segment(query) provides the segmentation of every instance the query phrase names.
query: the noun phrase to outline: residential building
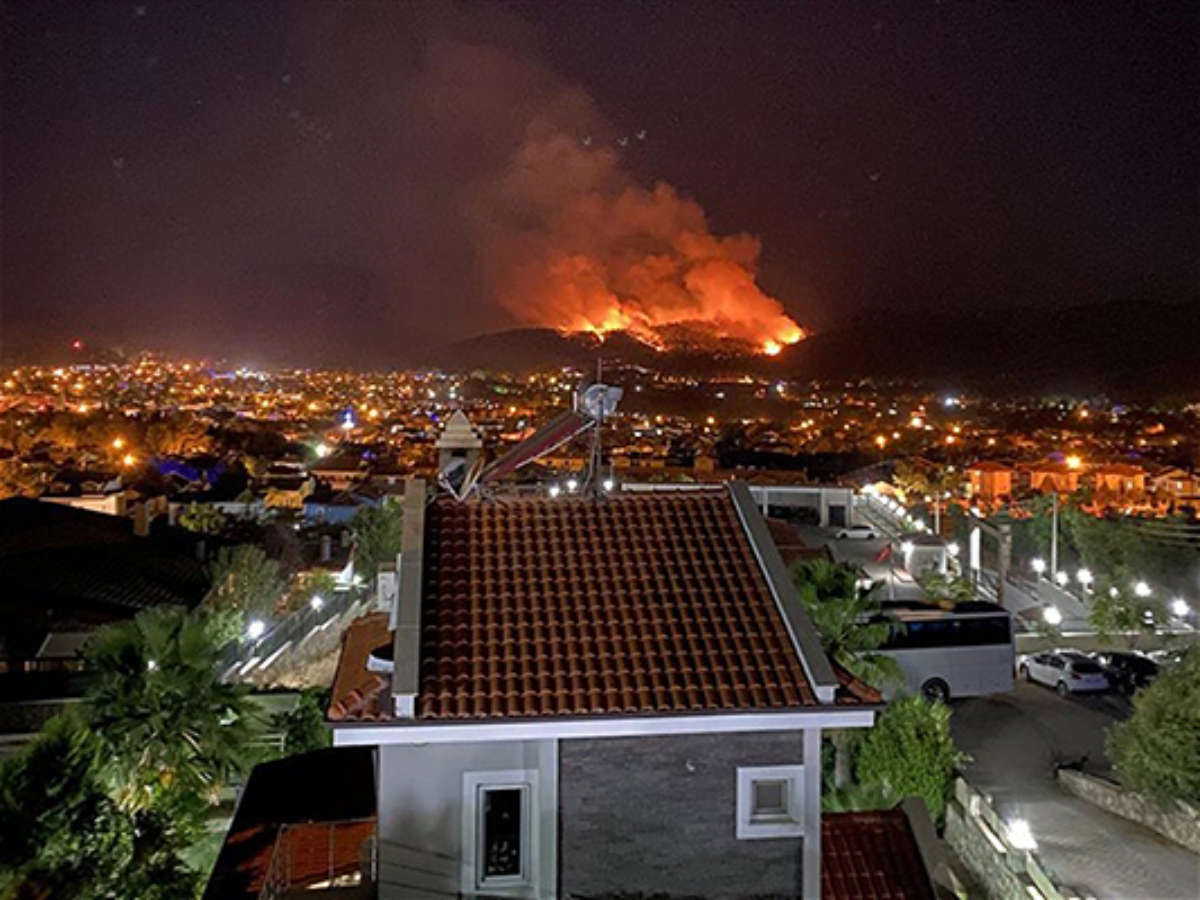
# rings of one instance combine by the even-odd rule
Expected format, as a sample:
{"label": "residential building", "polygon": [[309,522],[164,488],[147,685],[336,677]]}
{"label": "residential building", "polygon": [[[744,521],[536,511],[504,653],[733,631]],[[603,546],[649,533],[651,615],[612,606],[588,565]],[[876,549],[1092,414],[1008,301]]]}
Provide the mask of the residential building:
{"label": "residential building", "polygon": [[427,504],[423,485],[413,484],[406,500],[399,603],[394,615],[376,614],[356,624],[346,638],[329,711],[337,746],[377,746],[379,897],[402,897],[429,886],[427,858],[456,861],[441,877],[440,890],[465,897],[591,897],[633,892],[730,898],[819,896],[821,879],[820,740],[824,729],[869,727],[881,697],[826,659],[756,504],[745,486],[596,497],[520,497],[459,501],[444,497]]}
{"label": "residential building", "polygon": [[972,499],[994,504],[1012,497],[1013,491],[1013,479],[1014,471],[1011,467],[992,461],[982,461],[974,464],[967,469],[969,480],[969,494]]}
{"label": "residential building", "polygon": [[1096,467],[1091,473],[1097,493],[1104,492],[1121,497],[1144,493],[1146,488],[1146,472],[1142,467],[1126,463],[1113,463]]}
{"label": "residential building", "polygon": [[1044,461],[1027,467],[1025,471],[1028,478],[1030,489],[1036,492],[1047,493],[1071,494],[1078,490],[1080,482],[1080,471],[1064,462]]}
{"label": "residential building", "polygon": [[[413,481],[406,492],[398,596],[392,608],[359,619],[346,633],[328,711],[338,754],[371,750],[374,802],[318,813],[292,795],[273,812],[238,815],[209,889],[209,898],[283,897],[318,884],[360,890],[350,896],[394,900],[445,898],[585,898],[669,895],[718,900],[932,898],[931,863],[918,839],[923,827],[902,813],[821,814],[821,738],[826,729],[869,728],[882,701],[878,692],[828,661],[758,506],[746,485],[592,495],[498,494],[484,498],[429,497],[424,483]],[[291,781],[294,796],[321,777],[312,771]],[[238,849],[255,836],[260,850],[239,861]],[[247,893],[231,892],[231,873],[240,877]],[[269,853],[260,828],[277,835]]]}

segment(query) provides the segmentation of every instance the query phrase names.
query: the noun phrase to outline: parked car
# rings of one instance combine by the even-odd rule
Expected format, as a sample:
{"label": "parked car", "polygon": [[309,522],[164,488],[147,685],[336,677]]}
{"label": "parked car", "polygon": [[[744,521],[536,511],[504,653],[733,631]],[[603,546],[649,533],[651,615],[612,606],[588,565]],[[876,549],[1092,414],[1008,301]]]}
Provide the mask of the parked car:
{"label": "parked car", "polygon": [[1101,666],[1113,687],[1126,694],[1130,694],[1150,684],[1158,676],[1159,666],[1154,660],[1140,653],[1123,651],[1104,651],[1092,655],[1093,659]]}
{"label": "parked car", "polygon": [[1039,653],[1024,657],[1019,662],[1018,673],[1024,680],[1054,688],[1063,697],[1075,693],[1104,691],[1110,688],[1109,681],[1100,665],[1083,653],[1068,650]]}
{"label": "parked car", "polygon": [[1147,656],[1160,667],[1173,665],[1179,663],[1191,648],[1187,646],[1181,647],[1173,647],[1152,651]]}
{"label": "parked car", "polygon": [[877,530],[868,525],[856,524],[842,529],[837,532],[837,538],[842,539],[876,539],[880,536]]}

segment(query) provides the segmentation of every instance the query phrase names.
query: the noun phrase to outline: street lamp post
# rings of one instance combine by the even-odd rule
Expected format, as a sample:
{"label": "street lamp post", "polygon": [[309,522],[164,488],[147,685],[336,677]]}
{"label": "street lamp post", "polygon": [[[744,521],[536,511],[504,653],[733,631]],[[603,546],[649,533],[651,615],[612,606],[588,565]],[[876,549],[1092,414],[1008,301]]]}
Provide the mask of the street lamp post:
{"label": "street lamp post", "polygon": [[1053,492],[1052,515],[1051,543],[1050,556],[1050,573],[1052,578],[1057,574],[1058,568],[1058,532],[1059,500],[1056,484]]}

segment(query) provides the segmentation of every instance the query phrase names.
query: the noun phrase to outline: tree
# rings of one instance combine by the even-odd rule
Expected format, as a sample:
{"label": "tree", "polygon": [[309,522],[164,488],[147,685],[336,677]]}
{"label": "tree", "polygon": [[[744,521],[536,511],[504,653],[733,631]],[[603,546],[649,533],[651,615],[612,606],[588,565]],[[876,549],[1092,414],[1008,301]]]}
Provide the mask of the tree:
{"label": "tree", "polygon": [[193,502],[189,504],[187,508],[179,517],[179,524],[187,530],[203,534],[216,535],[223,532],[227,524],[227,517],[212,505]]}
{"label": "tree", "polygon": [[14,496],[37,497],[46,489],[50,481],[46,466],[28,463],[16,458],[0,460],[0,499]]}
{"label": "tree", "polygon": [[1163,670],[1159,678],[1135,696],[1133,716],[1109,730],[1108,753],[1123,784],[1130,789],[1147,795],[1161,802],[1177,800],[1200,806],[1200,649],[1193,648],[1178,663]]}
{"label": "tree", "polygon": [[402,505],[386,498],[378,507],[363,507],[356,513],[350,525],[354,542],[355,570],[366,579],[373,580],[377,574],[380,565],[386,562],[394,562],[401,549],[403,526]]}
{"label": "tree", "polygon": [[878,585],[860,586],[857,568],[847,564],[836,564],[823,560],[813,560],[794,566],[792,574],[798,593],[821,639],[823,649],[835,662],[865,681],[877,684],[889,684],[903,679],[895,660],[874,652],[885,643],[898,626],[883,618]]}
{"label": "tree", "polygon": [[41,734],[20,755],[0,766],[0,896],[20,898],[85,898],[118,896],[122,876],[132,859],[135,833],[133,820],[123,814],[108,794],[104,769],[106,754],[103,741],[76,716],[62,715],[51,720]]}
{"label": "tree", "polygon": [[[792,576],[799,595],[820,637],[824,651],[834,662],[866,681],[878,684],[900,683],[902,674],[894,660],[874,652],[886,641],[896,626],[882,618],[877,584],[866,588],[859,586],[857,570],[852,566],[819,559],[793,566]],[[848,787],[851,778],[850,731],[832,731],[830,736],[836,750],[835,767],[835,783],[842,788]]]}
{"label": "tree", "polygon": [[954,745],[950,730],[950,710],[945,704],[930,702],[917,694],[894,700],[857,744],[854,765],[855,788],[864,799],[869,799],[872,808],[889,808],[909,796],[919,796],[924,800],[933,819],[938,823],[943,820],[956,771],[967,759]]}
{"label": "tree", "polygon": [[918,578],[918,582],[931,602],[949,606],[972,600],[975,595],[975,589],[969,579],[930,571]]}
{"label": "tree", "polygon": [[1130,585],[1130,578],[1123,569],[1118,569],[1115,575],[1098,579],[1094,597],[1088,617],[1090,622],[1105,643],[1110,641],[1114,635],[1124,635],[1129,647],[1135,646],[1139,632],[1153,633],[1167,618],[1165,605],[1153,596],[1139,596]]}
{"label": "tree", "polygon": [[291,712],[278,714],[273,724],[283,729],[284,733],[283,755],[292,755],[332,746],[332,733],[325,724],[324,708],[328,700],[328,691],[323,689],[310,689],[302,693],[295,708]]}
{"label": "tree", "polygon": [[221,645],[210,618],[176,609],[156,608],[142,612],[131,622],[107,626],[98,633],[88,653],[93,679],[87,697],[89,723],[104,736],[111,753],[117,799],[125,809],[144,810],[175,795],[202,797],[214,802],[231,777],[243,773],[252,761],[252,712],[243,687],[221,683],[217,670]]}
{"label": "tree", "polygon": [[213,587],[204,601],[204,607],[213,614],[218,624],[218,637],[227,642],[238,637],[243,631],[247,617],[270,618],[286,589],[278,564],[257,547],[250,545],[221,549],[210,568]]}

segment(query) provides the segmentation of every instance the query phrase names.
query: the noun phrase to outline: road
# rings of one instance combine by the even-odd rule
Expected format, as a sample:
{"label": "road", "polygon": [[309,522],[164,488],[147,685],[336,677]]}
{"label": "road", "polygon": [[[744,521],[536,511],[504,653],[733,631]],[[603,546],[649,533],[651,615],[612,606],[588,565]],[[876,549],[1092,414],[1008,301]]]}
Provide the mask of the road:
{"label": "road", "polygon": [[1041,859],[1064,883],[1100,900],[1195,900],[1200,897],[1200,858],[1149,830],[1108,813],[1059,789],[1054,777],[1054,765],[1088,756],[1087,771],[1103,775],[1107,767],[1103,741],[1106,729],[1125,715],[1128,707],[1119,697],[1108,695],[1063,700],[1046,688],[1019,682],[1014,693],[954,702],[952,726],[958,746],[974,759],[964,768],[967,780],[993,797],[998,812],[1006,818],[1023,818],[1030,823]]}

